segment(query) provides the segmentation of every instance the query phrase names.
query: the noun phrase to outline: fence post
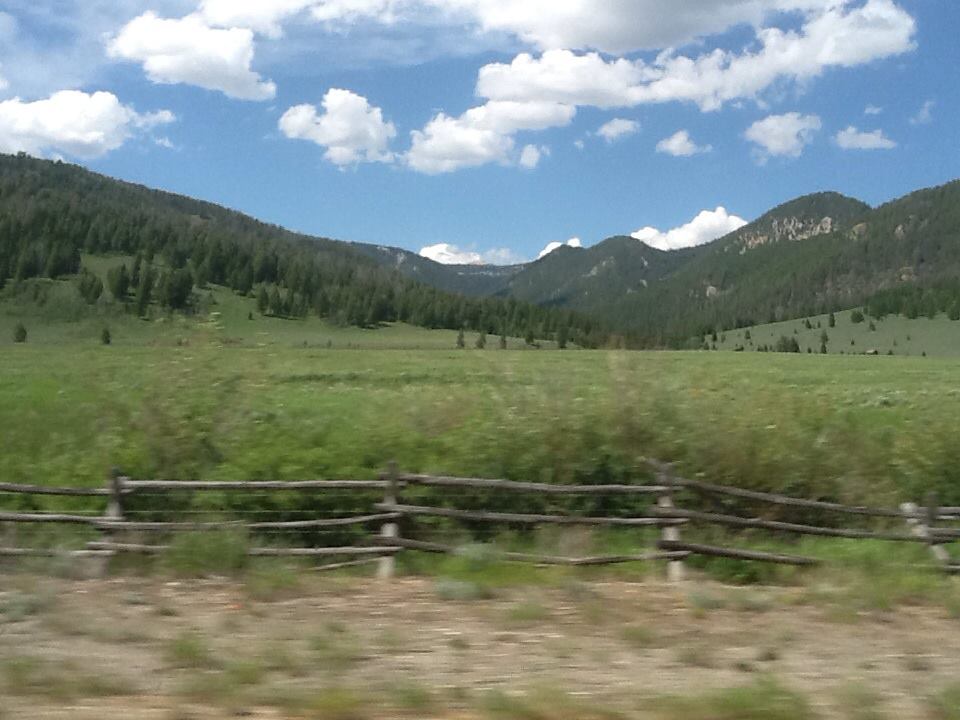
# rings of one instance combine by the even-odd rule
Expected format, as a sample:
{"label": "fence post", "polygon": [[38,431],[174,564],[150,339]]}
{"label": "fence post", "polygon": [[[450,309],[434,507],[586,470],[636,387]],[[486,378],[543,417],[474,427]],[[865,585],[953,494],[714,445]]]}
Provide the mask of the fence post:
{"label": "fence post", "polygon": [[[119,468],[112,468],[107,479],[107,489],[110,493],[104,517],[107,522],[123,521],[123,499],[124,479]],[[102,577],[106,576],[109,564],[109,558],[105,557],[95,563],[96,572],[97,576]],[[106,529],[101,531],[108,534],[111,541],[115,541],[112,530]]]}
{"label": "fence post", "polygon": [[[388,483],[384,497],[384,504],[395,505],[397,501],[397,467],[395,462],[390,462],[385,478]],[[378,578],[382,580],[392,579],[395,575],[395,556],[390,555],[381,557],[378,562]],[[394,522],[389,522],[382,525],[381,530],[381,536],[384,545],[389,545],[390,539],[398,538],[398,524]]]}
{"label": "fence post", "polygon": [[[658,470],[658,483],[668,489],[658,496],[658,507],[668,513],[675,508],[673,493],[673,485],[669,470],[665,467]],[[684,563],[679,560],[669,560],[667,567],[667,580],[672,583],[678,583],[684,581]],[[668,525],[661,528],[661,539],[666,542],[680,542],[680,537],[679,525]]]}

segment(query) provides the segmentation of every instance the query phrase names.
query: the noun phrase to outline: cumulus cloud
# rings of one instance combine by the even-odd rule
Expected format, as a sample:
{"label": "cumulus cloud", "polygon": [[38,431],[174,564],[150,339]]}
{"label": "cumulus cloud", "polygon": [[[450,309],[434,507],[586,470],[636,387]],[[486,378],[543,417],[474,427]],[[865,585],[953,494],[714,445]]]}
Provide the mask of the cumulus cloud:
{"label": "cumulus cloud", "polygon": [[932,111],[936,104],[934,100],[927,100],[916,114],[910,118],[910,123],[913,125],[922,125],[931,123],[933,118]]}
{"label": "cumulus cloud", "polygon": [[[412,143],[406,158],[407,164],[414,170],[429,174],[441,174],[464,168],[480,166],[491,163],[510,164],[517,161],[526,168],[534,160],[539,163],[543,148],[526,149],[516,158],[514,135],[518,132],[540,130],[569,125],[577,110],[571,106],[550,102],[491,101],[482,106],[472,108],[459,117],[451,117],[443,113],[438,114],[422,129],[411,132]],[[525,153],[527,164],[523,164]]]}
{"label": "cumulus cloud", "polygon": [[550,242],[545,247],[538,255],[538,260],[543,258],[561,247],[582,248],[582,240],[578,237],[574,237],[564,242]]}
{"label": "cumulus cloud", "polygon": [[141,62],[149,79],[155,83],[168,84],[182,83],[222,92],[232,98],[248,100],[266,100],[276,95],[276,84],[263,78],[251,69],[254,56],[254,32],[244,27],[218,28],[209,26],[201,15],[194,14],[178,19],[164,19],[149,10],[125,25],[116,37],[109,41],[107,48],[109,56],[130,61]]}
{"label": "cumulus cloud", "polygon": [[289,108],[280,119],[278,125],[281,131],[287,138],[307,140],[326,148],[325,158],[332,163],[341,167],[364,162],[391,162],[395,156],[388,150],[391,141],[397,134],[395,125],[384,120],[382,109],[371,105],[367,99],[348,90],[334,88],[328,91],[322,101],[322,113],[314,105],[304,104]]}
{"label": "cumulus cloud", "polygon": [[758,159],[762,161],[771,156],[799,157],[806,146],[812,142],[814,133],[822,128],[821,118],[815,115],[804,115],[794,112],[781,115],[772,115],[753,123],[744,134],[746,138],[758,147]]}
{"label": "cumulus cloud", "polygon": [[635,134],[640,131],[640,124],[636,121],[620,118],[616,118],[607,122],[598,129],[596,134],[605,139],[608,143],[612,143],[624,137]]}
{"label": "cumulus cloud", "polygon": [[530,144],[525,146],[521,152],[518,163],[524,169],[532,170],[536,168],[544,156],[549,155],[549,148],[545,146],[538,146]]}
{"label": "cumulus cloud", "polygon": [[888,137],[879,129],[869,132],[858,130],[855,126],[850,126],[836,134],[834,140],[838,146],[844,149],[872,150],[879,149],[891,149],[896,147],[897,143]]}
{"label": "cumulus cloud", "polygon": [[212,26],[231,28],[240,27],[249,29],[276,39],[282,35],[282,23],[307,9],[316,5],[316,0],[202,0],[200,13],[206,22]]}
{"label": "cumulus cloud", "polygon": [[864,110],[864,115],[878,115],[883,112],[883,108],[873,105],[867,105]]}
{"label": "cumulus cloud", "polygon": [[785,11],[814,11],[840,4],[848,0],[700,0],[695,3],[678,3],[667,0],[530,0],[349,0],[316,0],[312,4],[314,17],[336,26],[366,20],[388,24],[427,18],[435,22],[476,25],[480,30],[496,33],[507,33],[543,50],[561,48],[592,49],[619,55],[638,50],[681,46],[695,39],[722,32],[738,24],[745,23],[757,26],[773,15]]}
{"label": "cumulus cloud", "polygon": [[506,248],[497,248],[480,253],[474,251],[464,250],[453,244],[445,243],[440,243],[435,245],[424,247],[420,250],[419,255],[439,263],[447,265],[479,265],[483,264],[506,265],[518,264],[524,261],[511,250]]}
{"label": "cumulus cloud", "polygon": [[667,50],[650,63],[622,58],[607,60],[598,53],[578,54],[569,50],[548,50],[538,57],[522,52],[510,64],[492,63],[479,70],[477,94],[494,100],[545,101],[610,108],[677,101],[694,102],[704,111],[717,110],[730,100],[755,99],[780,80],[804,81],[819,76],[830,67],[850,67],[910,51],[914,46],[915,21],[891,0],[867,0],[864,5],[850,8],[841,2],[830,3],[828,8],[807,18],[799,30],[761,29],[757,31],[758,50],[738,53],[718,49],[692,58]]}
{"label": "cumulus cloud", "polygon": [[108,92],[97,92],[90,94],[78,91],[60,91],[46,99],[28,102],[15,98],[0,103],[0,152],[11,153],[23,151],[35,155],[64,154],[83,159],[96,158],[118,148],[134,135],[157,126],[174,122],[175,116],[169,111],[140,114],[130,107],[122,104],[116,96]]}
{"label": "cumulus cloud", "polygon": [[698,154],[710,152],[713,148],[709,145],[699,146],[691,139],[688,131],[684,130],[680,130],[671,136],[660,141],[656,147],[657,152],[672,155],[678,157],[686,157]]}
{"label": "cumulus cloud", "polygon": [[647,226],[633,233],[632,236],[652,247],[662,250],[671,250],[702,245],[713,241],[743,227],[747,222],[742,218],[731,214],[722,206],[712,211],[704,210],[688,223],[665,232],[653,227]]}

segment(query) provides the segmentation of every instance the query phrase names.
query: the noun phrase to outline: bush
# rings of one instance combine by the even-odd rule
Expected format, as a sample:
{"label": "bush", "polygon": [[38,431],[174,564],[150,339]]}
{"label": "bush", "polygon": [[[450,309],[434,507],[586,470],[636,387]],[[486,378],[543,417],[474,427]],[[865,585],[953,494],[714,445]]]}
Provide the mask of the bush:
{"label": "bush", "polygon": [[112,336],[109,328],[104,327],[101,333],[101,343],[104,345],[110,345],[112,341]]}
{"label": "bush", "polygon": [[864,313],[860,310],[854,310],[851,314],[851,320],[853,324],[859,324],[864,322],[865,318]]}
{"label": "bush", "polygon": [[27,339],[27,330],[22,322],[18,322],[14,329],[13,334],[13,338],[15,343],[25,343]]}
{"label": "bush", "polygon": [[164,565],[177,576],[198,577],[216,575],[236,576],[245,568],[247,564],[248,537],[243,531],[230,529],[208,532],[186,533],[176,537],[164,555]]}

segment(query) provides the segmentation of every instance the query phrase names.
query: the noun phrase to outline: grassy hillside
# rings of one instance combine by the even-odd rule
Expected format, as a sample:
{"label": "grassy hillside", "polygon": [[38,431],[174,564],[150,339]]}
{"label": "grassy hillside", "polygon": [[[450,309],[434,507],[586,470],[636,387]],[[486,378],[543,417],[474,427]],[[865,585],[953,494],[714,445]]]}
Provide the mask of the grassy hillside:
{"label": "grassy hillside", "polygon": [[[0,294],[0,347],[14,344],[13,329],[20,322],[29,330],[27,344],[54,347],[99,346],[104,327],[110,331],[112,346],[167,346],[195,343],[217,343],[227,346],[251,347],[268,345],[356,349],[455,349],[458,332],[453,330],[431,330],[402,323],[383,323],[373,329],[336,325],[312,315],[302,318],[284,318],[260,314],[254,298],[241,296],[222,286],[212,285],[200,292],[196,314],[160,313],[150,319],[143,319],[125,311],[121,305],[107,296],[91,306],[83,302],[72,281],[40,279],[28,282],[16,293],[12,287]],[[110,269],[130,260],[127,256],[83,256],[83,267],[105,279]],[[523,338],[507,337],[508,349],[529,349]],[[464,339],[467,345],[473,348],[479,333],[467,332]],[[499,349],[499,336],[487,336],[487,348]],[[556,342],[537,341],[542,349],[555,349]]]}
{"label": "grassy hillside", "polygon": [[[717,334],[717,350],[734,350],[741,346],[747,352],[756,350],[762,346],[774,346],[781,337],[793,338],[797,340],[801,352],[806,353],[809,347],[815,354],[821,351],[821,335],[824,330],[828,334],[827,349],[829,354],[862,354],[874,350],[880,355],[960,357],[960,321],[952,321],[942,314],[933,319],[924,317],[911,319],[901,316],[888,316],[882,319],[865,318],[861,323],[853,323],[851,317],[854,311],[849,310],[835,313],[836,327],[829,327],[829,315],[821,315],[795,320],[759,325]],[[712,335],[703,337],[708,345],[713,346]],[[809,320],[812,327],[806,328],[805,320]]]}
{"label": "grassy hillside", "polygon": [[[241,297],[255,297],[269,315],[291,318],[319,317],[341,326],[369,327],[398,322],[425,328],[512,334],[547,339],[576,338],[580,345],[602,344],[606,339],[602,324],[567,311],[493,298],[472,298],[443,291],[401,276],[394,267],[384,268],[348,243],[296,234],[215,205],[111,179],[71,165],[19,156],[0,155],[0,289],[22,301],[41,283],[74,277],[81,291],[72,298],[58,289],[54,300],[62,316],[72,302],[76,316],[87,314],[82,305],[99,303],[106,291],[138,317],[152,318],[167,310],[189,313],[204,312],[204,293],[209,284],[231,289]],[[102,257],[128,255],[124,276],[115,282],[83,273],[81,254]]]}

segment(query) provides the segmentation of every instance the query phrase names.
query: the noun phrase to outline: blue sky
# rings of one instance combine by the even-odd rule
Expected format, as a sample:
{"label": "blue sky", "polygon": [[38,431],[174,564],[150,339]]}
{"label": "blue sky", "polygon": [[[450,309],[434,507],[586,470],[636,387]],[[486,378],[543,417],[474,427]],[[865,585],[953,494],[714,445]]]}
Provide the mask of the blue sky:
{"label": "blue sky", "polygon": [[672,0],[260,0],[6,0],[0,4],[0,150],[68,159],[117,177],[213,201],[310,234],[403,247],[445,260],[510,262],[535,258],[549,244],[575,238],[586,246],[614,234],[631,234],[664,249],[706,242],[796,195],[832,188],[874,204],[960,176],[959,4],[949,0],[703,0],[679,5]]}

